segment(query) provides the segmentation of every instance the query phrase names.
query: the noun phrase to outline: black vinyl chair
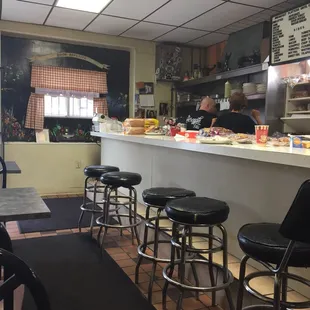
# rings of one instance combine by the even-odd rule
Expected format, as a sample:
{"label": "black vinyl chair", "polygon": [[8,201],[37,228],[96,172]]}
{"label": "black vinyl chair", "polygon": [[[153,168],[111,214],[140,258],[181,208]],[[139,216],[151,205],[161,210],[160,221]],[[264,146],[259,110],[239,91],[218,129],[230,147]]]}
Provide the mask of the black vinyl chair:
{"label": "black vinyl chair", "polygon": [[[243,298],[244,288],[252,295],[267,303],[266,305],[254,306],[246,307],[248,308],[261,307],[270,307],[276,310],[290,308],[301,309],[310,307],[310,301],[300,302],[287,302],[287,291],[288,279],[296,281],[310,287],[310,281],[302,277],[288,272],[288,267],[298,267],[303,268],[310,267],[310,227],[309,223],[310,213],[310,180],[306,180],[301,186],[282,224],[265,223],[251,224],[244,225],[240,230],[238,234],[239,245],[245,254],[241,262],[239,279],[240,283],[237,304],[237,310],[241,310]],[[250,286],[250,280],[263,276],[272,276],[274,279],[274,297],[270,298],[261,294]],[[246,264],[250,258],[262,264],[268,270],[255,272],[245,276]]]}
{"label": "black vinyl chair", "polygon": [[0,155],[0,163],[2,167],[0,170],[0,174],[4,175],[3,176],[2,181],[2,188],[6,188],[7,186],[7,168],[4,160]]}
{"label": "black vinyl chair", "polygon": [[2,267],[4,272],[4,281],[0,285],[0,301],[4,301],[4,310],[14,310],[14,292],[21,284],[28,288],[32,296],[38,310],[49,310],[51,309],[47,293],[43,285],[34,272],[28,267],[26,263],[12,253],[12,243],[8,233],[3,224],[0,223],[0,267]]}

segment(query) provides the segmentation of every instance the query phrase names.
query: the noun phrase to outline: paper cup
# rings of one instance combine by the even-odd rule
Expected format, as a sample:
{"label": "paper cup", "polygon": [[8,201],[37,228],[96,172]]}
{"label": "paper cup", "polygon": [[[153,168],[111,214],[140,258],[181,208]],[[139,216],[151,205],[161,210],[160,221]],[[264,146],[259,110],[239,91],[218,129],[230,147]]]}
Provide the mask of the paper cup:
{"label": "paper cup", "polygon": [[260,145],[266,145],[268,137],[269,125],[256,125],[255,128],[256,143]]}

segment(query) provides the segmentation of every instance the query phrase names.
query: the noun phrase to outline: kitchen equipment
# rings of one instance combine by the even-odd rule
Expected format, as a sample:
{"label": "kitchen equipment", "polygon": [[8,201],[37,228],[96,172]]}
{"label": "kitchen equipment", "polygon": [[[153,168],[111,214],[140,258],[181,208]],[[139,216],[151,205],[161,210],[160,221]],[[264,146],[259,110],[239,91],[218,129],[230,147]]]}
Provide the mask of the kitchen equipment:
{"label": "kitchen equipment", "polygon": [[256,89],[257,91],[256,84],[254,83],[244,83],[243,86],[243,93],[246,95],[251,95],[256,94]]}

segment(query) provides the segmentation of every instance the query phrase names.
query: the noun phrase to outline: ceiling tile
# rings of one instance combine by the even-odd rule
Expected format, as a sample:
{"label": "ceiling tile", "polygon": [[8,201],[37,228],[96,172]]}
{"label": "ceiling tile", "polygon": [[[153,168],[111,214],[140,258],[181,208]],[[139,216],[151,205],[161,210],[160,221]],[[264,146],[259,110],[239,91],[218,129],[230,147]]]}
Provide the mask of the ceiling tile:
{"label": "ceiling tile", "polygon": [[298,5],[295,1],[295,3],[283,2],[283,3],[276,5],[270,8],[273,10],[275,10],[281,12],[288,10],[291,10],[289,9],[296,7]]}
{"label": "ceiling tile", "polygon": [[132,26],[137,23],[137,20],[133,20],[114,17],[104,15],[100,15],[98,18],[85,29],[86,31],[102,33],[112,35],[118,35],[120,34]]}
{"label": "ceiling tile", "polygon": [[225,2],[218,0],[196,0],[192,1],[186,0],[172,0],[172,1],[148,17],[145,21],[150,21],[155,22],[172,25],[179,26],[201,14],[204,12],[209,10]]}
{"label": "ceiling tile", "polygon": [[234,2],[235,2],[247,5],[254,5],[259,7],[268,8],[272,6],[276,5],[284,1],[285,0],[234,0]]}
{"label": "ceiling tile", "polygon": [[[31,2],[39,4],[53,5],[54,1],[55,0],[26,0],[26,2]],[[19,0],[18,1],[22,2],[25,0]]]}
{"label": "ceiling tile", "polygon": [[239,20],[247,17],[253,14],[258,13],[261,9],[253,7],[232,3],[226,3],[208,12],[188,23],[184,25],[185,27],[203,30],[209,31],[213,31],[223,27]]}
{"label": "ceiling tile", "polygon": [[162,41],[169,42],[178,42],[185,43],[189,41],[193,40],[207,34],[207,33],[203,31],[188,29],[182,28],[178,28],[156,39],[156,41],[159,41],[164,42]]}
{"label": "ceiling tile", "polygon": [[150,23],[146,22],[142,22],[125,32],[122,36],[135,38],[140,39],[148,40],[152,40],[175,28],[175,27],[158,24]]}
{"label": "ceiling tile", "polygon": [[152,1],[146,0],[115,0],[102,12],[105,14],[123,17],[137,19],[142,19],[144,18],[162,5],[169,1],[167,0],[150,0]]}
{"label": "ceiling tile", "polygon": [[8,20],[29,23],[42,24],[46,18],[50,10],[49,6],[42,5],[23,2],[18,1],[14,0],[2,0],[2,20]]}
{"label": "ceiling tile", "polygon": [[52,11],[46,23],[46,25],[75,29],[81,30],[85,28],[85,27],[98,15],[93,13],[67,9],[63,8],[57,8],[55,7]]}
{"label": "ceiling tile", "polygon": [[308,3],[310,1],[308,0],[287,0],[287,2],[294,4],[296,6]]}
{"label": "ceiling tile", "polygon": [[228,35],[217,33],[212,33],[203,37],[190,42],[189,44],[191,45],[208,46],[224,41],[228,39]]}

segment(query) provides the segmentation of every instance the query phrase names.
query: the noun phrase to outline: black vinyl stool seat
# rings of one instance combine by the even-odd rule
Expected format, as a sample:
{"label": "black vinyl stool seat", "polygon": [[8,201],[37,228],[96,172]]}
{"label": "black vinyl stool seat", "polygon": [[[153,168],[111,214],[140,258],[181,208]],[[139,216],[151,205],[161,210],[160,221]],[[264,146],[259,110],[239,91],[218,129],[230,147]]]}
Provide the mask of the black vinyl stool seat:
{"label": "black vinyl stool seat", "polygon": [[143,201],[147,204],[148,204],[159,207],[165,208],[167,202],[173,199],[177,199],[196,196],[195,192],[186,189],[173,187],[156,187],[148,189],[147,189],[143,191],[142,195]]}
{"label": "black vinyl stool seat", "polygon": [[[142,179],[141,175],[137,173],[125,172],[109,172],[102,175],[100,178],[101,183],[105,185],[104,198],[104,206],[101,216],[97,218],[96,222],[100,227],[97,238],[99,244],[102,230],[104,229],[104,233],[101,242],[101,249],[103,249],[105,237],[109,228],[113,228],[120,229],[122,236],[122,229],[126,228],[130,228],[132,233],[132,244],[134,244],[134,238],[135,236],[139,245],[140,242],[137,230],[137,226],[141,223],[141,219],[137,215],[137,193],[134,186],[141,184]],[[119,187],[125,188],[129,191],[129,195],[121,195],[117,194]],[[117,211],[123,207],[128,210],[128,214],[121,214]],[[111,220],[115,215],[118,219],[118,224],[111,223]],[[128,223],[123,224],[120,218],[124,218],[128,219]],[[111,205],[117,206],[113,210],[109,209]],[[116,192],[116,196],[111,196],[112,192]],[[115,210],[116,214],[109,214]]]}
{"label": "black vinyl stool seat", "polygon": [[[279,265],[281,262],[289,244],[290,240],[282,236],[279,231],[281,225],[272,223],[260,223],[256,224],[249,224],[245,225],[239,230],[238,237],[239,244],[244,253],[257,260],[267,262],[267,263]],[[300,242],[296,242],[291,256],[288,262],[288,267],[310,267],[310,244]]]}
{"label": "black vinyl stool seat", "polygon": [[[239,231],[238,236],[238,241],[241,248],[245,254],[241,262],[239,279],[240,283],[237,301],[237,310],[242,310],[244,288],[252,295],[266,303],[265,305],[255,305],[250,307],[255,308],[268,307],[277,310],[289,308],[301,309],[310,307],[310,301],[300,302],[287,302],[287,290],[288,278],[310,287],[310,281],[298,275],[290,273],[288,267],[299,267],[301,268],[310,267],[310,227],[309,223],[310,213],[309,203],[310,199],[310,180],[306,180],[301,186],[282,224],[268,223],[245,224]],[[274,277],[274,297],[270,298],[265,296],[252,288],[250,282],[252,279],[269,276]],[[249,259],[252,259],[264,266],[266,270],[256,272],[246,275],[246,264]]]}
{"label": "black vinyl stool seat", "polygon": [[203,224],[214,225],[225,222],[227,220],[229,212],[229,206],[224,202],[217,200],[204,197],[194,197],[196,198],[191,198],[190,202],[185,199],[172,201],[166,206],[166,212],[169,218],[174,221],[181,223],[194,224]]}
{"label": "black vinyl stool seat", "polygon": [[[167,202],[177,199],[196,196],[195,192],[183,188],[167,187],[154,187],[143,191],[142,195],[144,203],[146,207],[145,226],[143,242],[138,248],[139,259],[136,266],[135,279],[135,283],[139,284],[139,271],[143,258],[152,261],[153,265],[152,272],[150,279],[148,291],[148,298],[149,302],[152,302],[152,297],[153,285],[155,278],[157,263],[162,262],[170,263],[170,259],[158,257],[158,248],[160,243],[170,243],[170,240],[159,240],[159,231],[171,231],[172,229],[168,227],[160,227],[160,221],[169,219],[167,216],[162,216],[161,214],[165,207]],[[152,241],[148,241],[149,228],[154,230],[154,238]],[[150,208],[156,208],[157,212],[156,216],[150,218]],[[146,249],[153,244],[153,254],[149,256],[146,252]]]}
{"label": "black vinyl stool seat", "polygon": [[[98,184],[102,175],[106,173],[115,171],[119,171],[118,167],[103,165],[93,165],[85,167],[84,171],[84,175],[86,176],[84,184],[84,189],[83,202],[81,206],[80,205],[81,213],[78,222],[78,228],[81,233],[81,222],[86,211],[92,213],[90,225],[90,233],[92,237],[93,228],[96,214],[102,212],[102,209],[97,205],[103,205],[103,201],[97,201],[97,193],[103,193],[104,187],[102,184]],[[87,202],[87,193],[93,193],[93,202]],[[93,183],[88,182],[93,179]]]}
{"label": "black vinyl stool seat", "polygon": [[129,188],[140,184],[142,180],[142,178],[140,174],[128,172],[110,172],[101,176],[100,180],[103,184],[116,187],[122,187]]}
{"label": "black vinyl stool seat", "polygon": [[[234,309],[231,293],[229,287],[233,281],[233,277],[231,273],[228,269],[227,242],[227,233],[222,223],[226,221],[230,211],[228,205],[224,202],[217,200],[204,197],[190,197],[169,201],[166,205],[165,210],[167,215],[173,224],[172,228],[171,251],[171,262],[163,269],[163,275],[166,280],[163,290],[163,309],[166,309],[166,297],[169,283],[175,286],[180,290],[177,306],[177,310],[181,310],[184,291],[187,290],[196,292],[196,298],[199,299],[199,292],[212,292],[212,306],[216,305],[216,291],[225,290],[230,309]],[[200,285],[200,280],[196,268],[196,264],[204,264],[208,266],[211,285],[208,287]],[[197,236],[202,237],[208,240],[208,249],[198,249],[193,246],[192,238]],[[185,283],[186,264],[190,264],[196,285],[190,285]],[[223,254],[223,266],[213,262],[213,254],[221,251]],[[224,280],[219,282],[215,280],[214,269],[222,273]],[[207,233],[199,232],[193,232],[193,227],[199,227],[208,229]],[[222,233],[222,237],[216,236],[213,231],[214,227],[218,227]],[[175,266],[178,266],[179,276],[178,280],[173,279]],[[200,254],[208,254],[208,259],[196,256]],[[176,260],[175,255],[179,251],[180,258]]]}
{"label": "black vinyl stool seat", "polygon": [[102,174],[109,172],[112,172],[119,171],[119,169],[118,167],[102,165],[93,165],[85,167],[84,171],[84,175],[88,177],[95,178],[100,178]]}

